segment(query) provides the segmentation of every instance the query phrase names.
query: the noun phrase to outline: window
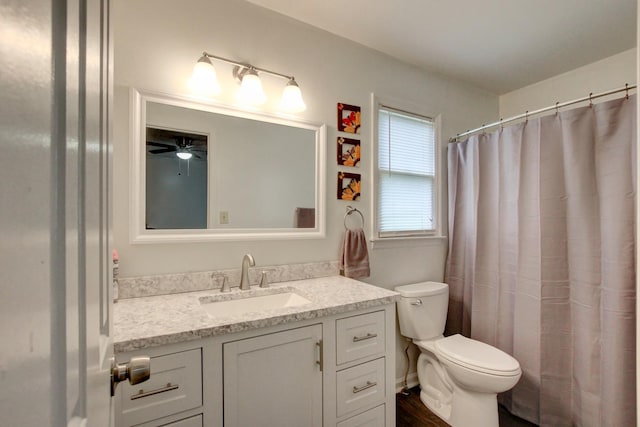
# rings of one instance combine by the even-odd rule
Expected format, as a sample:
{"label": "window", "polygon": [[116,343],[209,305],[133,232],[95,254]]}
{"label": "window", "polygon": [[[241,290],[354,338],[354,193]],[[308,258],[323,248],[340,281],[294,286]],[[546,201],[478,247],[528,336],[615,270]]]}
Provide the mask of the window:
{"label": "window", "polygon": [[436,135],[434,119],[378,105],[378,119],[376,183],[376,201],[377,237],[422,236],[436,235],[437,226],[437,215]]}

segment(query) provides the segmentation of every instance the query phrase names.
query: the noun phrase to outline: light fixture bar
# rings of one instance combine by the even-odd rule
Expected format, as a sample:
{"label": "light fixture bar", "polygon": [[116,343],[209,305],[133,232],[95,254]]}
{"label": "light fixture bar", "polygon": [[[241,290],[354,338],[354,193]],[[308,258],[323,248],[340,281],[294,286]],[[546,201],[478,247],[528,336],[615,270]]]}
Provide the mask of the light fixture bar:
{"label": "light fixture bar", "polygon": [[290,76],[280,73],[276,72],[266,69],[254,66],[253,65],[236,61],[230,59],[204,52],[203,51],[203,56],[216,59],[239,67],[248,69],[252,69],[257,71],[266,73],[289,80],[295,80],[294,76]]}
{"label": "light fixture bar", "polygon": [[265,104],[266,98],[258,72],[267,74],[287,80],[280,104],[280,109],[289,113],[297,113],[307,110],[299,87],[294,77],[256,66],[211,54],[205,51],[195,66],[189,86],[193,91],[206,96],[215,96],[221,93],[215,70],[211,61],[213,59],[234,65],[232,74],[240,83],[240,89],[236,95],[240,103],[253,106]]}

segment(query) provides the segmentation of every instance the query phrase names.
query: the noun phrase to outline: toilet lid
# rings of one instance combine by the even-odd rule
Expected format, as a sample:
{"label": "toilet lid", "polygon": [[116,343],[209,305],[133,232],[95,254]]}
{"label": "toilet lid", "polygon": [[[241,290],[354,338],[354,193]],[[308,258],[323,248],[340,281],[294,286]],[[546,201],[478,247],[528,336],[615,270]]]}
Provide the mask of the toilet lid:
{"label": "toilet lid", "polygon": [[505,376],[517,375],[521,372],[519,364],[517,360],[506,353],[490,345],[457,334],[435,341],[435,347],[439,356],[445,358],[451,362],[469,369],[494,375]]}
{"label": "toilet lid", "polygon": [[448,292],[448,285],[444,283],[434,282],[423,282],[399,286],[395,288],[396,292],[400,293],[401,297],[413,298],[418,297],[437,295],[443,293]]}

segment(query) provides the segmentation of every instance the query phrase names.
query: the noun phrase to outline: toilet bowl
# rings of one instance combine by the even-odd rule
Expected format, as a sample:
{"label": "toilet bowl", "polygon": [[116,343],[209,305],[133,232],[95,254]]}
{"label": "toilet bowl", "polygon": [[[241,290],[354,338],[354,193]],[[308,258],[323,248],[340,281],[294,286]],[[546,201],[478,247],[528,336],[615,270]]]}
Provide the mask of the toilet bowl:
{"label": "toilet bowl", "polygon": [[424,282],[401,286],[394,289],[401,294],[397,303],[401,334],[413,341],[420,351],[417,368],[421,390],[420,397],[422,402],[433,412],[453,427],[498,427],[497,393],[509,390],[517,383],[521,375],[521,369],[517,360],[504,352],[487,344],[458,335],[443,337],[448,303],[448,284],[433,282]]}

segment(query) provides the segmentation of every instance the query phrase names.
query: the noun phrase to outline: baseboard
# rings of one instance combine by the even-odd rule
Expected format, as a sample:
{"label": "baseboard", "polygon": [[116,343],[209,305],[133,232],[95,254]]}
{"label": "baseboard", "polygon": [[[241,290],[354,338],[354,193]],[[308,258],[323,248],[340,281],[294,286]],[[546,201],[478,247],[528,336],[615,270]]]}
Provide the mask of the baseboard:
{"label": "baseboard", "polygon": [[[407,384],[408,388],[411,388],[419,384],[417,373],[418,372],[413,372],[408,375],[407,380]],[[401,392],[404,387],[404,379],[403,377],[399,379],[396,379],[396,393]]]}

